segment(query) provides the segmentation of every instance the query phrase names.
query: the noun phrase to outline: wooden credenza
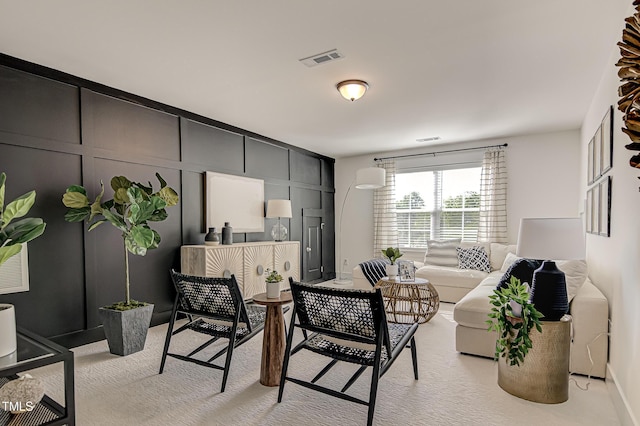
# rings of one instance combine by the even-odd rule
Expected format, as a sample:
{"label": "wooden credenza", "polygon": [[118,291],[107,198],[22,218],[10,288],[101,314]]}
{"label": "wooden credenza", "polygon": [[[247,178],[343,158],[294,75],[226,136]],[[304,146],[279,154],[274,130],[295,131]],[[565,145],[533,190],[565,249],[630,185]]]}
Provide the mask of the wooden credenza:
{"label": "wooden credenza", "polygon": [[186,245],[181,247],[181,271],[186,274],[201,276],[224,277],[234,274],[245,298],[250,298],[254,295],[266,291],[264,280],[265,274],[267,269],[275,270],[283,276],[284,280],[282,285],[283,289],[289,287],[289,276],[298,282],[300,275],[300,243],[296,241],[286,241],[282,242],[269,242],[237,243],[230,245],[219,245],[215,246],[201,245]]}

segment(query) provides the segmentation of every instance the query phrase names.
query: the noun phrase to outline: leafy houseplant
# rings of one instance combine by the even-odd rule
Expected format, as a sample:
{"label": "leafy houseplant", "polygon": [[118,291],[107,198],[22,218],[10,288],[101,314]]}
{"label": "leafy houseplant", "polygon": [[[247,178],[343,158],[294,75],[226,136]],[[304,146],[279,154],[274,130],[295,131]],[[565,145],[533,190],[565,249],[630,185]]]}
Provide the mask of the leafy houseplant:
{"label": "leafy houseplant", "polygon": [[267,272],[267,276],[265,278],[265,282],[268,283],[278,283],[283,281],[283,277],[276,270],[272,270],[268,269],[265,271]]}
{"label": "leafy houseplant", "polygon": [[128,253],[144,256],[148,250],[158,248],[161,238],[157,231],[150,228],[148,222],[157,222],[165,220],[168,216],[165,208],[177,205],[179,198],[177,193],[156,173],[161,186],[160,191],[154,192],[151,183],[147,186],[131,181],[122,175],[111,178],[111,186],[114,192],[114,199],[102,202],[105,187],[101,181],[101,191],[93,203],[89,202],[85,188],[77,185],[69,186],[63,196],[63,203],[68,209],[64,219],[69,222],[80,222],[88,219],[89,225],[88,230],[91,231],[103,223],[108,222],[122,232],[125,254],[125,301],[115,304],[112,308],[118,310],[126,310],[140,306],[141,302],[131,301],[130,294],[129,261]]}
{"label": "leafy houseplant", "polygon": [[26,215],[35,202],[36,194],[34,190],[27,192],[9,203],[4,207],[6,175],[3,171],[0,175],[0,266],[13,256],[21,252],[22,244],[30,241],[43,234],[46,225],[41,218],[26,218],[10,223],[15,219],[21,218]]}
{"label": "leafy houseplant", "polygon": [[[13,256],[21,252],[23,243],[27,243],[43,234],[46,225],[41,218],[23,218],[34,204],[37,193],[33,190],[20,196],[4,206],[6,175],[3,171],[0,175],[0,266]],[[0,304],[0,357],[14,353],[17,348],[15,314],[15,307],[10,304]]]}
{"label": "leafy houseplant", "polygon": [[280,295],[280,284],[283,280],[283,277],[275,270],[267,269],[265,278],[267,298],[278,298]]}
{"label": "leafy houseplant", "polygon": [[389,247],[383,251],[382,249],[382,254],[390,261],[390,265],[386,265],[386,273],[389,278],[395,279],[398,273],[398,268],[395,261],[403,255],[398,248]]}
{"label": "leafy houseplant", "polygon": [[[495,358],[505,357],[510,366],[520,365],[533,345],[530,336],[531,330],[535,327],[539,333],[543,333],[540,320],[543,316],[529,300],[529,295],[526,285],[521,283],[519,279],[512,276],[508,286],[494,290],[494,294],[489,296],[492,307],[488,315],[490,319],[486,321],[489,326],[489,331],[495,331],[499,334],[496,343]],[[513,315],[512,301],[522,307],[522,312],[519,318]]]}
{"label": "leafy houseplant", "polygon": [[104,186],[102,181],[100,193],[91,204],[84,187],[76,185],[69,186],[63,196],[63,204],[68,208],[64,219],[69,222],[81,222],[87,220],[89,232],[105,222],[110,223],[122,233],[125,258],[125,300],[100,309],[100,313],[111,353],[125,356],[143,349],[154,305],[132,300],[130,296],[129,253],[144,256],[149,250],[157,248],[161,240],[160,234],[149,226],[149,222],[160,222],[168,217],[166,207],[177,205],[179,198],[177,194],[156,172],[156,176],[160,184],[160,189],[155,193],[150,182],[147,186],[130,180],[123,176],[114,176],[110,183],[114,192],[113,199],[102,201],[104,194]]}
{"label": "leafy houseplant", "polygon": [[391,265],[394,265],[394,262],[404,254],[400,252],[399,248],[388,247],[387,249],[383,250],[382,249],[382,254],[390,261]]}

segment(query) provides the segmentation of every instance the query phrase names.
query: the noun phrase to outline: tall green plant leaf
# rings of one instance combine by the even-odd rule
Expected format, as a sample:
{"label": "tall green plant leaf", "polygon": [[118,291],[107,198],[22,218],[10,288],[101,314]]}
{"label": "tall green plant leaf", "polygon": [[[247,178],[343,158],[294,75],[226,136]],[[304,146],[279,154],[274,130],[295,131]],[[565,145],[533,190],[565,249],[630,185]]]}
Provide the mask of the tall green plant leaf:
{"label": "tall green plant leaf", "polygon": [[103,213],[103,208],[101,204],[101,201],[104,194],[104,185],[102,181],[100,181],[101,190],[95,200],[91,205],[91,213],[89,219],[89,221],[93,220],[94,217]]}
{"label": "tall green plant leaf", "polygon": [[125,222],[123,218],[122,217],[115,214],[110,211],[105,209],[103,212],[104,217],[114,226],[122,231],[126,233],[127,231],[127,227]]}
{"label": "tall green plant leaf", "polygon": [[4,230],[4,234],[7,239],[11,240],[10,244],[19,244],[28,242],[44,233],[45,225],[42,219],[38,218],[25,218],[8,225]]}
{"label": "tall green plant leaf", "polygon": [[85,194],[81,192],[75,191],[70,190],[71,186],[63,196],[62,200],[64,205],[69,208],[74,208],[78,209],[83,208],[89,206],[89,200]]}
{"label": "tall green plant leaf", "polygon": [[14,200],[8,204],[2,214],[2,226],[5,227],[14,219],[22,217],[27,214],[29,210],[32,206],[34,204],[36,195],[35,191],[30,191]]}
{"label": "tall green plant leaf", "polygon": [[160,183],[160,185],[161,189],[166,187],[167,185],[167,183],[161,176],[157,171],[155,175]]}
{"label": "tall green plant leaf", "polygon": [[71,208],[66,212],[64,217],[65,221],[70,222],[81,222],[88,218],[91,211],[89,207],[85,207],[81,208]]}
{"label": "tall green plant leaf", "polygon": [[177,193],[171,188],[167,186],[164,186],[157,194],[158,196],[163,199],[166,203],[167,207],[169,207],[177,205],[179,201],[179,197]]}
{"label": "tall green plant leaf", "polygon": [[19,244],[15,244],[17,245],[12,245],[8,246],[0,247],[0,265],[1,265],[8,260],[8,259],[17,254],[21,251],[22,246]]}
{"label": "tall green plant leaf", "polygon": [[2,217],[2,213],[4,208],[5,186],[6,178],[6,174],[3,172],[1,173],[0,174],[0,218]]}

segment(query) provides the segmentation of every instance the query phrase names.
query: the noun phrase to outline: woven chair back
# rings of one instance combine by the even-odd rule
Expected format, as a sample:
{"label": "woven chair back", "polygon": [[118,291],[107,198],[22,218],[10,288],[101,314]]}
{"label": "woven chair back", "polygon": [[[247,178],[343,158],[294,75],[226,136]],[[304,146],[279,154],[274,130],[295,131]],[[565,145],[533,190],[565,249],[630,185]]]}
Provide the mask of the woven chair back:
{"label": "woven chair back", "polygon": [[206,316],[212,318],[233,322],[240,308],[239,321],[250,326],[250,322],[248,316],[242,295],[234,275],[229,278],[207,277],[192,276],[179,273],[172,270],[171,274],[178,296],[178,310],[183,313]]}
{"label": "woven chair back", "polygon": [[376,344],[380,338],[389,351],[390,345],[386,319],[383,307],[383,301],[379,288],[375,292],[363,290],[329,288],[290,281],[295,312],[297,316],[300,328],[338,338],[363,343]]}

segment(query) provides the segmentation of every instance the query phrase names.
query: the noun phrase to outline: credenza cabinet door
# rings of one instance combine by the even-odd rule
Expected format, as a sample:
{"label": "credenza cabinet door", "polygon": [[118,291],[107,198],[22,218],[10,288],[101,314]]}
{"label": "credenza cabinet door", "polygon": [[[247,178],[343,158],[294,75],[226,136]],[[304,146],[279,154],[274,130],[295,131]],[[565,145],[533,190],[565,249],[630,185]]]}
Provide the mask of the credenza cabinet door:
{"label": "credenza cabinet door", "polygon": [[256,294],[266,292],[265,278],[267,274],[267,269],[274,270],[273,259],[274,247],[271,245],[260,245],[258,246],[248,246],[244,247],[244,284],[242,288],[244,297],[249,298]]}
{"label": "credenza cabinet door", "polygon": [[300,272],[299,263],[299,258],[300,254],[299,249],[299,243],[296,242],[291,244],[274,245],[274,268],[283,276],[284,280],[282,288],[289,288],[289,277],[293,277],[294,281],[299,281]]}

